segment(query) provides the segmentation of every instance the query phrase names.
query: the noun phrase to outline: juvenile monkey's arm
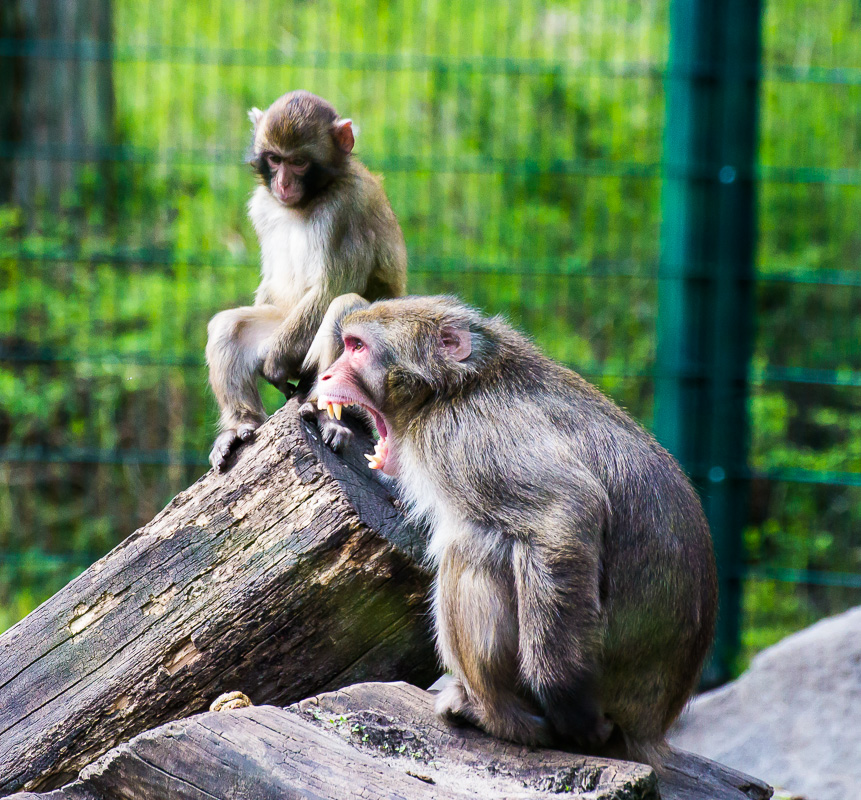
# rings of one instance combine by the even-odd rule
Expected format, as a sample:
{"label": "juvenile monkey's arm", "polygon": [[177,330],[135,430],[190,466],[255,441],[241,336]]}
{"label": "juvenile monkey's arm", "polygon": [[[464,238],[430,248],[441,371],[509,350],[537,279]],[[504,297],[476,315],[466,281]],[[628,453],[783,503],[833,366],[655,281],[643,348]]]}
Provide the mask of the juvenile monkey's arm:
{"label": "juvenile monkey's arm", "polygon": [[613,728],[604,718],[596,695],[596,676],[599,670],[603,623],[600,595],[600,565],[602,533],[607,520],[606,497],[601,489],[587,481],[585,485],[578,486],[562,505],[548,508],[542,522],[526,540],[516,543],[514,550],[514,573],[518,604],[519,646],[522,677],[538,697],[557,733],[586,745],[602,744]]}
{"label": "juvenile monkey's arm", "polygon": [[287,381],[299,377],[303,362],[330,303],[335,296],[328,288],[320,286],[308,291],[287,315],[276,331],[272,338],[262,371],[264,378],[281,390],[285,390]]}
{"label": "juvenile monkey's arm", "polygon": [[287,315],[274,336],[263,367],[263,376],[279,389],[289,380],[298,379],[303,371],[303,364],[332,301],[342,295],[356,291],[364,292],[375,263],[375,256],[371,243],[352,228],[348,227],[336,238],[339,242],[333,246],[328,257],[323,278],[318,285],[309,290]]}

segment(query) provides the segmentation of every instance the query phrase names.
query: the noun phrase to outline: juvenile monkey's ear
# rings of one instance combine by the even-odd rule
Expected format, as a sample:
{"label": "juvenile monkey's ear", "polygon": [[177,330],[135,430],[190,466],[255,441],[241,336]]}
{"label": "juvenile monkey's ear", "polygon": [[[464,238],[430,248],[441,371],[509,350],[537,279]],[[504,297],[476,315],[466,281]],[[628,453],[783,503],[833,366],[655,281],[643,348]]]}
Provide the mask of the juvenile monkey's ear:
{"label": "juvenile monkey's ear", "polygon": [[256,107],[252,107],[248,112],[248,116],[250,120],[255,131],[259,123],[263,116],[264,112]]}
{"label": "juvenile monkey's ear", "polygon": [[352,125],[352,120],[347,119],[337,121],[333,124],[332,133],[335,142],[339,149],[346,154],[352,153],[355,141]]}
{"label": "juvenile monkey's ear", "polygon": [[456,361],[462,361],[469,357],[472,351],[472,344],[470,332],[468,328],[463,328],[452,325],[446,325],[440,331],[442,346],[445,352]]}

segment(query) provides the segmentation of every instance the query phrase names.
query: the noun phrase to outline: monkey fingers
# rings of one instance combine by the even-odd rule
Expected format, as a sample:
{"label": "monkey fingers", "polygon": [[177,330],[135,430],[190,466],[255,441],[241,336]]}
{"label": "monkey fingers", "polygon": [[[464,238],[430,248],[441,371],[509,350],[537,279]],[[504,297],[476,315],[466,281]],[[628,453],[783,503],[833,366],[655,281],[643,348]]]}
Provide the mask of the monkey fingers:
{"label": "monkey fingers", "polygon": [[310,402],[306,402],[299,408],[299,413],[302,418],[315,424],[320,431],[324,443],[335,452],[341,452],[354,437],[354,433],[341,419],[341,409],[338,410],[336,419],[333,412],[329,412],[326,408],[318,409]]}
{"label": "monkey fingers", "polygon": [[318,421],[324,443],[328,446],[335,452],[341,452],[354,437],[353,431],[343,423],[339,421],[326,418],[320,417]]}
{"label": "monkey fingers", "polygon": [[469,701],[462,683],[459,679],[452,677],[448,683],[441,690],[435,702],[435,713],[451,724],[457,725],[468,723],[478,726],[481,720],[479,715]]}
{"label": "monkey fingers", "polygon": [[435,713],[448,723],[457,726],[472,724],[500,738],[532,746],[551,746],[553,742],[552,733],[545,718],[535,712],[519,697],[506,691],[492,698],[488,696],[489,705],[477,699],[470,698],[462,680],[453,675],[451,680],[442,688],[435,702]]}
{"label": "monkey fingers", "polygon": [[297,388],[289,381],[290,371],[285,359],[280,356],[276,351],[271,351],[267,357],[264,363],[261,371],[264,379],[285,395],[287,399],[291,399]]}
{"label": "monkey fingers", "polygon": [[225,471],[231,455],[240,444],[252,441],[259,423],[253,422],[241,423],[238,427],[224,430],[216,439],[209,456],[209,460],[213,468],[219,471]]}

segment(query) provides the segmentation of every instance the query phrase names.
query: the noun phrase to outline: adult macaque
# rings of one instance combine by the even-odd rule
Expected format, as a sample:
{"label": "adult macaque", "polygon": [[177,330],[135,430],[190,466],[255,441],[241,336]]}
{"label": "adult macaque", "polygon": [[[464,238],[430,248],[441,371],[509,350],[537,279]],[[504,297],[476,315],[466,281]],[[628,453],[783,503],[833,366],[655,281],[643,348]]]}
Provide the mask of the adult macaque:
{"label": "adult macaque", "polygon": [[[356,304],[359,295],[370,300],[400,296],[405,292],[406,254],[402,233],[380,182],[351,155],[354,143],[351,119],[342,119],[328,102],[305,91],[286,93],[265,111],[254,108],[249,114],[254,126],[252,162],[259,184],[249,203],[249,215],[261,243],[262,277],[253,305],[220,312],[210,321],[206,352],[211,384],[221,410],[220,432],[209,457],[214,468],[224,469],[234,447],[250,438],[267,417],[256,385],[260,374],[288,396],[294,390],[289,382],[326,367],[338,355],[340,343],[323,336],[311,344],[329,306],[337,297],[332,314],[339,315]],[[324,439],[337,450],[350,434],[338,421],[321,419]]]}
{"label": "adult macaque", "polygon": [[453,680],[437,699],[437,711],[447,719],[472,721],[494,735],[530,745],[562,744],[660,765],[667,730],[693,691],[713,635],[717,598],[715,567],[709,532],[698,499],[675,460],[635,421],[585,380],[542,355],[530,342],[499,318],[490,319],[449,297],[386,300],[347,315],[339,324],[345,352],[317,379],[319,406],[338,414],[345,405],[359,405],[373,418],[380,437],[369,466],[395,477],[406,504],[431,525],[430,555],[437,567],[433,603],[439,653]]}

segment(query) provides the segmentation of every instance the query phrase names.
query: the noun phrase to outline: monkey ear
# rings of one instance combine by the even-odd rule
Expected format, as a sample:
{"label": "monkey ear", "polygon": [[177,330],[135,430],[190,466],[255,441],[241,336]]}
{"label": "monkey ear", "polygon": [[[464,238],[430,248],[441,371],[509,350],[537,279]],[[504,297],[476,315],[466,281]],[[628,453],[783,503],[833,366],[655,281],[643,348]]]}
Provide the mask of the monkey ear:
{"label": "monkey ear", "polygon": [[333,124],[332,134],[335,142],[339,149],[346,154],[351,153],[354,147],[355,139],[352,127],[352,120],[348,119],[339,120]]}
{"label": "monkey ear", "polygon": [[263,116],[264,112],[256,107],[252,107],[248,112],[248,116],[251,122],[255,131],[259,123]]}
{"label": "monkey ear", "polygon": [[456,361],[463,361],[471,355],[472,347],[471,335],[468,328],[462,328],[451,325],[447,325],[441,329],[440,333],[443,349]]}

